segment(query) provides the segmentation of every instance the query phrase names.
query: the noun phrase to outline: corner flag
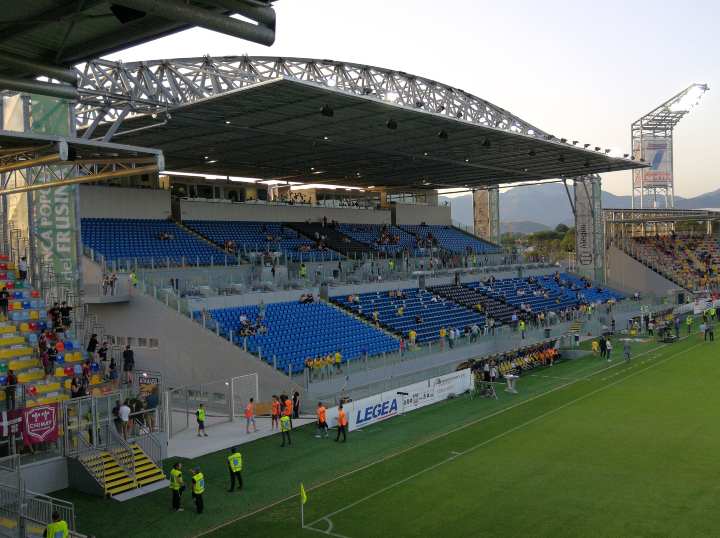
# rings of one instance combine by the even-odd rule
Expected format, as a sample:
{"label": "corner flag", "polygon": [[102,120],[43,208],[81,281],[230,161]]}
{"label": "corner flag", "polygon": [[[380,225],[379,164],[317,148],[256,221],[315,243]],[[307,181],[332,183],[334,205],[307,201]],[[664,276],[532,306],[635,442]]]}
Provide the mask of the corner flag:
{"label": "corner flag", "polygon": [[304,486],[301,482],[300,487],[300,494],[301,504],[303,504],[304,505],[307,501],[307,497]]}

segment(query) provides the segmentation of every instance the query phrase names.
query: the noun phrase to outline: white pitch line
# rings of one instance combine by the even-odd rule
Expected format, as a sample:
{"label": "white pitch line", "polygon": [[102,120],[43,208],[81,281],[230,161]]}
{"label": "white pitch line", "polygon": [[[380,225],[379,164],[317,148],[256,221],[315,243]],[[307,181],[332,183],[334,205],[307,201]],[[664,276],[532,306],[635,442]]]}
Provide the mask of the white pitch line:
{"label": "white pitch line", "polygon": [[689,348],[671,355],[663,360],[646,367],[631,374],[563,404],[555,408],[492,437],[467,449],[459,454],[460,456],[451,457],[423,469],[407,477],[382,488],[368,495],[326,515],[311,523],[307,526],[311,527],[324,519],[332,517],[396,487],[412,480],[460,457],[474,451],[495,441],[528,426],[562,410],[576,403],[584,400],[598,393],[625,381],[637,375],[662,364],[679,355],[701,344],[695,344]]}
{"label": "white pitch line", "polygon": [[[558,386],[490,414],[471,421],[446,432],[430,437],[419,443],[383,457],[313,486],[306,491],[311,491],[323,487],[381,463],[456,432],[464,429],[547,395],[571,385],[577,381],[584,380],[622,364],[618,363],[614,365],[591,373],[587,376]],[[238,522],[287,502],[298,497],[298,494],[293,494],[250,512],[224,522],[209,529],[203,531],[192,538],[198,538],[208,535],[220,529]],[[641,353],[635,357],[639,357],[662,348],[668,347],[669,343],[661,345]]]}

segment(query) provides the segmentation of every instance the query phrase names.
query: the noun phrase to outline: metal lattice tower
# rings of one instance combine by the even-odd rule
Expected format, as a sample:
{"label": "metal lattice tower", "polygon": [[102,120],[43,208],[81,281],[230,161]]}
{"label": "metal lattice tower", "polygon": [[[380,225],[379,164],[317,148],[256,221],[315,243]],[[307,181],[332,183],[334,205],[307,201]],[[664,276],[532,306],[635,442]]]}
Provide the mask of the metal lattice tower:
{"label": "metal lattice tower", "polygon": [[650,168],[645,168],[633,170],[632,181],[632,208],[657,208],[659,195],[664,202],[666,208],[672,208],[674,204],[673,141],[673,130],[680,120],[696,106],[702,96],[709,88],[707,84],[693,84],[669,99],[633,123],[631,127],[631,136],[633,157],[650,163]]}

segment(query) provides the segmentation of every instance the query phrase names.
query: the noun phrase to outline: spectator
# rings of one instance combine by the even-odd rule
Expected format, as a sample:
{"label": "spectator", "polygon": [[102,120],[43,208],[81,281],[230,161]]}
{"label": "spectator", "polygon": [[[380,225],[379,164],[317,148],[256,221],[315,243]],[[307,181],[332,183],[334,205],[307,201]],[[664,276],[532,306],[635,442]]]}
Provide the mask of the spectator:
{"label": "spectator", "polygon": [[107,364],[108,342],[105,340],[97,351],[98,356],[100,361],[103,377],[107,377],[108,374],[107,369]]}
{"label": "spectator", "polygon": [[13,370],[8,370],[5,391],[6,403],[6,407],[7,411],[15,410],[16,400],[16,390],[18,381],[16,376]]}
{"label": "spectator", "polygon": [[71,313],[74,307],[69,306],[64,300],[60,305],[59,309],[62,325],[65,329],[69,328],[71,324]]}
{"label": "spectator", "polygon": [[23,256],[20,260],[18,264],[19,278],[20,281],[25,281],[27,276],[28,268],[27,259]]}
{"label": "spectator", "polygon": [[118,416],[120,421],[120,425],[121,431],[123,438],[127,440],[129,432],[130,424],[130,419],[131,409],[128,404],[127,400],[125,400],[118,410]]}
{"label": "spectator", "polygon": [[86,349],[89,355],[93,358],[95,358],[98,344],[97,334],[93,333],[90,338],[88,342],[87,349]]}
{"label": "spectator", "polygon": [[132,378],[135,362],[134,353],[129,344],[128,344],[123,352],[123,366],[124,384],[132,384]]}
{"label": "spectator", "polygon": [[295,391],[292,398],[293,412],[292,418],[294,418],[299,419],[300,409],[300,396],[299,392]]}
{"label": "spectator", "polygon": [[70,388],[71,392],[71,398],[76,398],[80,396],[81,385],[81,381],[77,375],[74,375],[72,379]]}
{"label": "spectator", "polygon": [[2,311],[3,319],[7,320],[8,316],[8,305],[9,293],[4,285],[0,291],[0,311]]}

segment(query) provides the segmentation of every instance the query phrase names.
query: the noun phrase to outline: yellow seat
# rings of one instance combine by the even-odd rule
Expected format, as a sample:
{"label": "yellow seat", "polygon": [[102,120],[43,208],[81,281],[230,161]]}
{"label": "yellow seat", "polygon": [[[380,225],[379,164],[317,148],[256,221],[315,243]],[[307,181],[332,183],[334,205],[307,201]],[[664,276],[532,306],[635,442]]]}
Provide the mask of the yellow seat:
{"label": "yellow seat", "polygon": [[39,312],[36,310],[31,310],[29,314],[29,316],[31,320],[35,320],[39,319]]}
{"label": "yellow seat", "polygon": [[24,322],[23,321],[20,325],[20,332],[29,332],[30,330],[28,323]]}
{"label": "yellow seat", "polygon": [[18,301],[14,301],[12,304],[13,310],[22,310],[22,302]]}

